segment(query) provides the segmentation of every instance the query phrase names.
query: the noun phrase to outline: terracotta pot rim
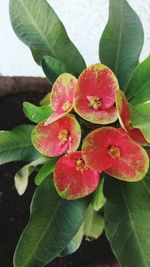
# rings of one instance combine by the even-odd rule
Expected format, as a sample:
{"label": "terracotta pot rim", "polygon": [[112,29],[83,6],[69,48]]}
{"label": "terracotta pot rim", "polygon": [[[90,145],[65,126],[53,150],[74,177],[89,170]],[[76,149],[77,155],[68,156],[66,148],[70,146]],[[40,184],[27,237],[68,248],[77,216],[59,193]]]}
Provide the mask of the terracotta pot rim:
{"label": "terracotta pot rim", "polygon": [[0,97],[1,97],[18,93],[29,92],[37,92],[35,91],[42,92],[49,92],[51,88],[51,83],[45,78],[39,77],[35,77],[15,76],[9,77],[11,76],[0,76]]}

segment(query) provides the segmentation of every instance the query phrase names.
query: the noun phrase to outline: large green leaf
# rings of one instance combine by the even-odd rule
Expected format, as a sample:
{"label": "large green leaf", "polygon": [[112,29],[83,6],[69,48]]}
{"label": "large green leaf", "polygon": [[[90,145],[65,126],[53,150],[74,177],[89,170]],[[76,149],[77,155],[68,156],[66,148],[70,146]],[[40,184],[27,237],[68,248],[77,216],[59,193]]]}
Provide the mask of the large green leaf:
{"label": "large green leaf", "polygon": [[31,214],[29,222],[22,235],[17,247],[14,258],[14,267],[41,267],[45,265],[49,262],[54,258],[59,255],[62,250],[68,245],[79,229],[82,223],[83,219],[84,212],[86,205],[85,199],[81,199],[76,201],[66,201],[59,197],[50,181],[50,176],[38,187],[34,196],[31,206]]}
{"label": "large green leaf", "polygon": [[107,198],[107,202],[105,206],[105,230],[113,251],[121,264],[122,267],[129,267],[133,266],[140,267],[150,267],[150,255],[149,251],[150,247],[150,174],[148,173],[146,177],[142,180],[140,182],[132,183],[117,181],[115,179],[107,177],[105,185],[105,193]]}
{"label": "large green leaf", "polygon": [[126,90],[126,94],[127,98],[131,98],[131,102],[133,105],[142,103],[150,100],[150,56],[140,64],[136,69],[131,77],[131,78],[128,85]]}
{"label": "large green leaf", "polygon": [[23,110],[25,114],[28,118],[30,120],[33,122],[38,123],[45,119],[47,119],[53,112],[50,107],[49,105],[38,106],[34,105],[33,104],[28,102],[24,102],[23,105]]}
{"label": "large green leaf", "polygon": [[85,212],[83,222],[79,230],[76,235],[75,235],[71,241],[67,246],[61,253],[61,256],[64,256],[69,255],[75,252],[79,247],[81,243],[84,236],[87,240],[91,240],[96,239],[101,235],[104,229],[104,219],[99,213],[94,210],[91,204],[86,208]]}
{"label": "large green leaf", "polygon": [[30,48],[32,55],[35,61],[38,65],[41,65],[42,63],[42,59],[45,55],[45,51],[39,50],[34,48]]}
{"label": "large green leaf", "polygon": [[32,52],[37,62],[41,62],[42,56],[46,55],[50,56],[62,62],[73,75],[79,75],[81,71],[85,68],[85,63],[82,57],[77,49],[74,45],[70,40],[62,23],[52,8],[46,0],[31,0],[33,1],[25,0],[10,0],[9,4],[10,8],[10,15],[12,26],[15,32],[20,39],[27,45],[32,49]]}
{"label": "large green leaf", "polygon": [[78,250],[79,246],[80,247],[83,237],[83,222],[78,231],[71,241],[63,251],[61,252],[60,256],[64,256],[63,257],[71,254]]}
{"label": "large green leaf", "polygon": [[143,44],[144,37],[142,25],[138,17],[126,0],[109,0],[109,19],[100,41],[100,58],[102,63],[105,64],[111,68],[119,79],[121,89],[124,90],[133,71],[138,63],[139,56],[141,52]]}
{"label": "large green leaf", "polygon": [[55,57],[45,56],[44,56],[42,60],[42,68],[46,76],[52,84],[53,83],[54,83],[56,79],[57,79],[60,74],[67,72],[69,72],[69,68],[68,70],[67,68],[64,63],[63,64],[60,60],[53,58]]}
{"label": "large green leaf", "polygon": [[8,162],[20,160],[27,162],[33,161],[33,160],[37,159],[40,155],[35,149],[32,144],[31,139],[31,134],[33,127],[34,126],[28,125],[24,125],[16,127],[12,130],[10,131],[0,131],[0,165]]}
{"label": "large green leaf", "polygon": [[145,103],[138,104],[134,106],[133,106],[136,110],[140,112],[144,115],[146,115],[147,113],[147,116],[150,111],[150,101],[147,102],[143,102]]}

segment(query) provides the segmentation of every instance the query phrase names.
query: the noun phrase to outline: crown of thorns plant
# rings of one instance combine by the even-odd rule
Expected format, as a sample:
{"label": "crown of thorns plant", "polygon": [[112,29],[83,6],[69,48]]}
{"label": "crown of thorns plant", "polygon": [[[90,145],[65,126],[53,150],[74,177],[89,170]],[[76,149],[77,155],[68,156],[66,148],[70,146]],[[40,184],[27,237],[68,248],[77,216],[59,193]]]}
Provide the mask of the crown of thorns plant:
{"label": "crown of thorns plant", "polygon": [[[50,157],[60,157],[55,165],[53,177],[56,189],[60,196],[66,199],[75,199],[83,197],[95,191],[100,181],[101,173],[104,172],[118,179],[135,182],[142,179],[148,171],[149,163],[149,159],[147,153],[141,145],[150,145],[139,128],[135,128],[132,124],[129,104],[124,94],[119,88],[118,80],[113,73],[107,66],[100,64],[94,64],[83,71],[78,79],[68,73],[61,74],[57,79],[52,88],[50,96],[50,106],[53,111],[52,115],[47,119],[41,122],[33,129],[32,136],[32,141],[36,149],[45,156]],[[86,137],[83,129],[83,125],[86,120]],[[120,124],[116,120],[119,119]]]}

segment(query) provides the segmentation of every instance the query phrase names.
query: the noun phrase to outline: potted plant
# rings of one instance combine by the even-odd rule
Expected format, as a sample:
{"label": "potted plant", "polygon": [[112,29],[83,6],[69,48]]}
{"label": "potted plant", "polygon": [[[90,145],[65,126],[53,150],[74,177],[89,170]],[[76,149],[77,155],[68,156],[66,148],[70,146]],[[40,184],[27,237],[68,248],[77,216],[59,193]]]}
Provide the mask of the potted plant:
{"label": "potted plant", "polygon": [[10,0],[10,16],[13,28],[20,39],[29,46],[36,62],[41,65],[49,81],[53,84],[51,92],[42,99],[39,107],[25,101],[23,107],[24,113],[32,123],[31,125],[23,125],[9,131],[0,133],[0,164],[16,160],[27,162],[15,175],[15,185],[20,196],[24,193],[28,185],[29,176],[36,170],[35,181],[37,187],[32,200],[30,212],[30,219],[19,240],[14,257],[14,267],[37,267],[44,266],[57,257],[69,255],[78,249],[84,237],[90,240],[99,237],[104,229],[112,249],[121,266],[126,267],[146,267],[150,265],[149,248],[149,236],[150,232],[149,221],[150,216],[149,205],[150,194],[149,185],[149,162],[150,128],[149,120],[150,100],[149,86],[150,62],[149,57],[139,64],[139,58],[143,44],[143,30],[141,22],[126,0],[115,1],[109,0],[109,19],[104,31],[100,40],[100,62],[87,67],[82,57],[69,38],[61,22],[46,0],[36,0],[29,1]]}

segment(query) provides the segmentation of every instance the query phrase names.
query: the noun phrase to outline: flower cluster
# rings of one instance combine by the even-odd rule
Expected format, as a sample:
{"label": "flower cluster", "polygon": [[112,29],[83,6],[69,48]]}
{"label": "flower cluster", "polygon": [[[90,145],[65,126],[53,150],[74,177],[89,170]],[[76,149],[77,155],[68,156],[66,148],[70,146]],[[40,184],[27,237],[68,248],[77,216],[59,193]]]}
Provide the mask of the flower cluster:
{"label": "flower cluster", "polygon": [[[46,120],[38,124],[34,129],[32,133],[32,140],[35,147],[39,152],[48,157],[58,157],[63,155],[57,162],[54,169],[54,173],[53,177],[55,186],[60,196],[66,199],[75,199],[83,197],[95,191],[100,181],[100,176],[103,171],[108,174],[118,179],[128,181],[137,181],[143,178],[148,171],[149,163],[148,155],[141,145],[149,145],[141,131],[132,125],[128,101],[123,93],[119,88],[117,79],[111,70],[107,66],[100,64],[94,64],[83,71],[78,79],[67,73],[60,75],[54,84],[50,96],[50,104],[53,114]],[[82,141],[82,128],[76,118],[80,116],[83,120],[87,121],[87,125],[92,123],[95,129],[90,132],[87,128],[88,135]],[[119,117],[120,125],[116,122]],[[107,127],[106,124],[112,124]],[[99,123],[100,127],[96,128]]]}

